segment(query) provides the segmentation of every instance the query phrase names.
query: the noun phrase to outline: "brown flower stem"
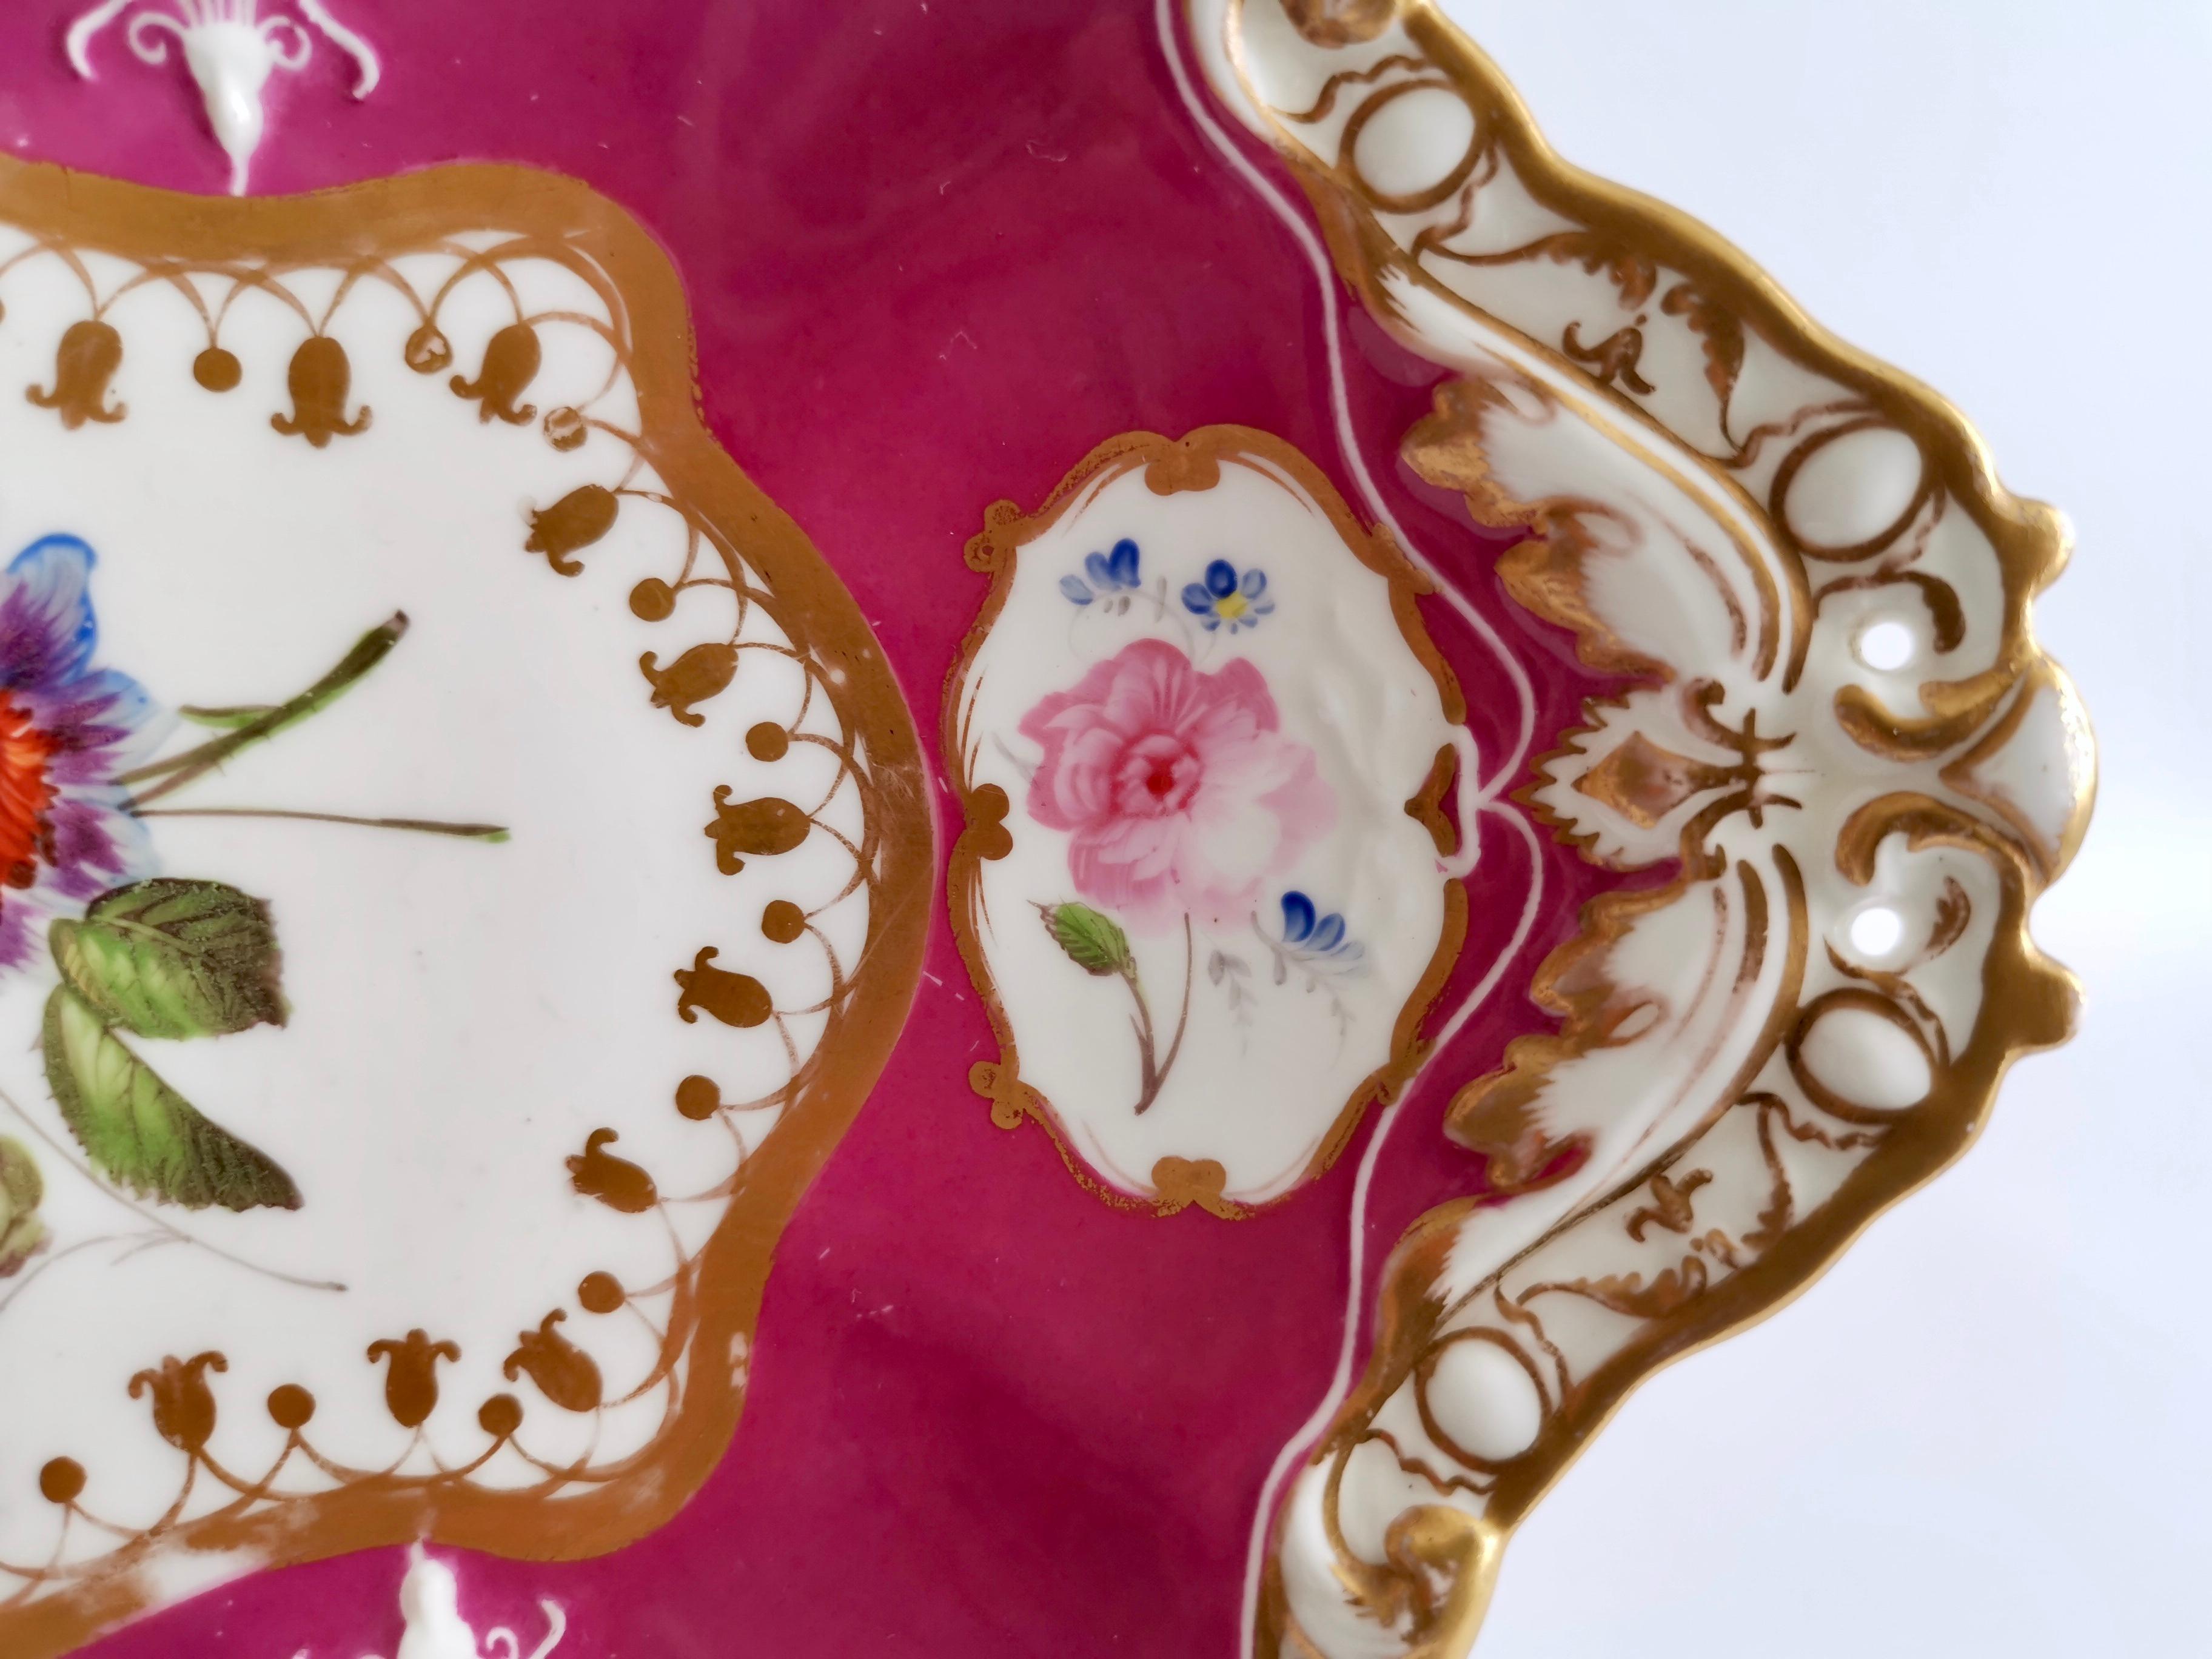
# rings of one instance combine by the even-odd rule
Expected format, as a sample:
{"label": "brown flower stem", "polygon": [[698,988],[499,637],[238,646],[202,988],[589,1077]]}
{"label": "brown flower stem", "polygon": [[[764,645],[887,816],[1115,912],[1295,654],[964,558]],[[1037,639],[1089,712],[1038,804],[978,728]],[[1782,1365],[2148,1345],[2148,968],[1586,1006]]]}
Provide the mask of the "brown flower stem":
{"label": "brown flower stem", "polygon": [[505,826],[398,817],[373,817],[295,810],[204,807],[135,809],[134,816],[143,817],[228,817],[279,819],[334,823],[438,835],[494,842],[505,842],[510,836]]}
{"label": "brown flower stem", "polygon": [[59,1250],[44,1254],[11,1282],[5,1294],[0,1296],[0,1315],[46,1270],[84,1249],[124,1242],[131,1247],[125,1255],[132,1254],[149,1243],[166,1243],[175,1242],[173,1237],[155,1231],[139,1234],[105,1234],[81,1240]]}
{"label": "brown flower stem", "polygon": [[1133,961],[1122,975],[1130,989],[1138,1011],[1137,1032],[1139,1043],[1142,1088],[1134,1109],[1137,1115],[1145,1113],[1156,1099],[1176,1060],[1188,1025],[1194,952],[1191,921],[1185,915],[1186,962],[1183,988],[1177,1026],[1164,1061],[1155,1062],[1154,1030],[1149,1008],[1140,987]]}
{"label": "brown flower stem", "polygon": [[1122,975],[1135,1003],[1137,1014],[1133,1024],[1139,1047],[1141,1075],[1140,1093],[1134,1108],[1137,1115],[1145,1113],[1157,1096],[1160,1085],[1156,1071],[1153,1042],[1153,1030],[1150,1012],[1135,971],[1132,967]]}
{"label": "brown flower stem", "polygon": [[240,751],[318,714],[374,669],[404,635],[409,624],[404,612],[400,612],[363,635],[329,672],[295,696],[181,754],[120,774],[114,781],[125,785],[160,779],[131,803],[137,807],[180,787],[226,763]]}

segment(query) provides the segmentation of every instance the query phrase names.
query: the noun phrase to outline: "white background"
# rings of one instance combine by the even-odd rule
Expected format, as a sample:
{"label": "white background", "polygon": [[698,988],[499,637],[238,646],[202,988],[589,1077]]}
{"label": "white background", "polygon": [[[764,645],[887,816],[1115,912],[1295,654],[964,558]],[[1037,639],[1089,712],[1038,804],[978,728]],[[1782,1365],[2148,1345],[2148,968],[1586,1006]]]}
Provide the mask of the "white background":
{"label": "white background", "polygon": [[2080,536],[2074,564],[2039,610],[2039,631],[2080,683],[2101,744],[2103,781],[2087,848],[2033,917],[2039,941],[2085,981],[2087,1007],[2075,1042],[2014,1072],[1982,1140],[1958,1167],[1881,1221],[1826,1279],[1769,1322],[1645,1383],[1511,1545],[1480,1652],[1488,1659],[1540,1656],[1797,1659],[2212,1656],[2212,1090],[2203,1060],[2212,1024],[2212,538],[2203,489],[2212,472],[2205,291],[2212,248],[2212,0],[1445,0],[1449,11],[1499,62],[1567,158],[1686,209],[1747,249],[1824,324],[1936,386],[1977,420],[2011,487],[2065,507]]}

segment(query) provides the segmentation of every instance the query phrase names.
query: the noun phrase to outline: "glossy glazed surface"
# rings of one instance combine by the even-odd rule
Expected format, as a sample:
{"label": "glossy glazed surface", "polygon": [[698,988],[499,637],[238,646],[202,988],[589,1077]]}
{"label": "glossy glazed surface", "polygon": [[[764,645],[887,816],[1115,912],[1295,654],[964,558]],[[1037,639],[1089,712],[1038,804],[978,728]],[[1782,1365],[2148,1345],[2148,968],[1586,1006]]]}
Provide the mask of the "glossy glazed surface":
{"label": "glossy glazed surface", "polygon": [[[15,1382],[55,1564],[2,1530],[28,1589],[15,1626],[58,1652],[97,1623],[262,1565],[361,1552],[227,1585],[112,1638],[116,1654],[227,1638],[310,1651],[390,1641],[398,1543],[475,1543],[508,1559],[416,1559],[405,1650],[1318,1651],[1331,1656],[1463,1650],[1511,1528],[1653,1365],[1791,1293],[1857,1229],[1965,1147],[2008,1060],[2059,1039],[2074,993],[2025,915],[2086,817],[2094,757],[2065,676],[2034,647],[2028,605],[2064,556],[2057,515],[2004,493],[1956,412],[1838,345],[1700,228],[1564,168],[1510,91],[1420,1],[1199,0],[1015,15],[561,9],[341,21],[107,0],[70,35],[71,66],[106,94],[122,38],[143,72],[129,119],[94,123],[86,85],[33,78],[20,149],[129,179],[211,185],[178,117],[204,97],[232,189],[342,183],[487,157],[570,173],[660,239],[685,289],[680,302],[636,229],[570,187],[475,172],[241,210],[76,185],[50,167],[0,177],[28,240],[9,270],[67,266],[82,279],[7,289],[9,342],[33,379],[23,454],[53,451],[9,568],[12,802],[2,952],[50,998],[39,1042],[57,1126],[14,1113],[85,1181],[267,1231],[302,1203],[290,1176],[254,1147],[201,1124],[202,1152],[155,1169],[99,1124],[100,1091],[135,1077],[141,1115],[180,1117],[125,1040],[236,1034],[283,1005],[232,999],[152,1006],[131,978],[180,947],[143,941],[148,904],[227,917],[274,997],[277,958],[251,896],[209,883],[156,887],[149,802],[226,763],[89,736],[92,555],[50,532],[97,528],[115,586],[117,660],[188,678],[153,604],[188,641],[238,623],[328,626],[252,562],[409,542],[418,585],[527,505],[531,592],[601,594],[584,614],[662,641],[623,672],[568,678],[580,646],[498,598],[507,574],[459,584],[484,640],[480,666],[431,653],[433,690],[563,673],[558,696],[485,699],[487,741],[518,773],[499,805],[537,858],[550,784],[611,743],[595,797],[642,804],[716,755],[679,736],[743,734],[751,763],[837,756],[821,806],[713,790],[713,864],[578,812],[557,858],[655,896],[566,981],[622,948],[667,957],[695,911],[719,944],[739,906],[786,965],[823,955],[821,1000],[684,938],[676,1115],[730,1121],[737,1167],[672,1200],[684,1127],[594,1107],[568,1194],[623,1267],[574,1288],[663,1334],[670,1423],[628,1428],[604,1386],[617,1320],[530,1275],[574,1276],[543,1243],[545,1193],[462,1182],[355,1273],[366,1296],[454,1258],[449,1291],[523,1286],[525,1329],[502,1370],[520,1395],[485,1399],[454,1462],[443,1364],[460,1388],[495,1387],[465,1298],[418,1328],[333,1331],[386,1367],[387,1434],[417,1431],[386,1475],[344,1474],[330,1498],[236,1480],[240,1401],[216,1351],[118,1313],[97,1334],[175,1349],[132,1377],[183,1496],[149,1528],[143,1577],[101,1584],[81,1530],[153,1490],[118,1473],[68,1363]],[[283,349],[291,410],[71,520],[70,470],[204,393],[253,406]],[[7,1143],[4,1272],[90,1248],[42,1152]],[[365,1385],[304,1370],[332,1346],[304,1317],[291,1332],[306,1376],[266,1395],[277,1454],[354,1431]],[[413,303],[404,351],[364,331],[349,275],[320,315],[230,307],[354,263]],[[525,1520],[476,1502],[495,1462],[564,1432],[580,1458]],[[393,1121],[404,1151],[498,1168],[494,1119]],[[690,530],[679,576],[606,589],[646,511]],[[378,1086],[429,1104],[467,1026],[382,1014],[418,1045],[429,1082],[371,1086],[350,1112],[374,1125]],[[198,393],[143,378],[193,332],[188,309],[160,337],[133,291],[199,308]],[[556,1142],[579,1031],[549,1024],[538,1092]],[[746,476],[717,472],[675,390],[695,337],[705,421]],[[339,913],[279,860],[267,866],[285,930]],[[606,391],[538,336],[578,325],[615,347]],[[225,468],[245,467],[279,510],[221,536]],[[533,867],[483,866],[495,958]],[[185,710],[249,739],[309,704]],[[726,638],[661,629],[721,588],[738,597]],[[418,441],[456,407],[487,459],[459,431],[434,458],[393,446],[395,410]],[[613,734],[552,757],[605,703],[659,735]],[[651,1071],[647,1012],[592,1056]],[[526,250],[585,274],[591,297],[549,297]],[[633,1255],[658,1218],[678,1264],[659,1286]],[[157,603],[161,502],[191,525]],[[198,1471],[239,1492],[245,1523],[188,1499]],[[333,1038],[288,1033],[283,1064],[332,1063]],[[798,711],[743,653],[781,653]],[[207,856],[244,872],[248,840],[224,834]]]}
{"label": "glossy glazed surface", "polygon": [[[1239,422],[1284,437],[1348,489],[1334,447],[1313,281],[1289,237],[1181,116],[1147,7],[837,8],[538,8],[524,30],[505,14],[350,11],[384,52],[385,84],[356,106],[331,57],[270,88],[272,132],[254,161],[257,192],[322,187],[455,158],[511,160],[576,175],[636,214],[675,257],[695,313],[707,421],[753,479],[799,521],[859,599],[925,725],[986,584],[960,557],[992,500],[1038,501],[1092,445],[1118,432]],[[1031,1652],[1044,1632],[1059,1652],[1230,1650],[1237,1641],[1252,1503],[1272,1459],[1315,1404],[1337,1358],[1353,1156],[1292,1204],[1246,1222],[1114,1212],[1077,1187],[1043,1136],[1005,1134],[966,1079],[990,1036],[939,905],[919,1002],[875,1097],[807,1199],[777,1254],[739,1434],[707,1488],[666,1529],[617,1555],[552,1569],[471,1557],[460,1594],[477,1625],[538,1628],[534,1601],[554,1594],[570,1612],[564,1653],[720,1653],[734,1633],[777,1652]],[[1355,322],[1346,380],[1375,472],[1397,514],[1535,671],[1539,728],[1557,728],[1589,684],[1553,634],[1504,604],[1487,573],[1494,548],[1443,495],[1408,485],[1391,452],[1439,374]],[[95,97],[66,76],[46,17],[9,17],[8,47],[45,69],[21,78],[13,115],[35,155],[144,183],[220,189],[222,157],[197,137],[190,85],[128,65],[130,98]],[[387,1550],[254,1577],[112,1638],[95,1650],[117,1658],[210,1646],[339,1653],[389,1637],[404,1555]],[[1409,1101],[1374,1176],[1370,1263],[1415,1213],[1468,1184],[1468,1162],[1436,1133],[1449,1082],[1486,1070],[1538,1014],[1510,989],[1471,1024]],[[1469,727],[1486,757],[1510,753],[1522,717],[1511,688],[1450,612],[1428,603],[1424,617],[1468,691]],[[1531,876],[1526,839],[1487,828],[1462,971],[1486,967],[1513,935]],[[1547,905],[1508,986],[1571,928],[1577,901],[1613,879],[1546,845]]]}

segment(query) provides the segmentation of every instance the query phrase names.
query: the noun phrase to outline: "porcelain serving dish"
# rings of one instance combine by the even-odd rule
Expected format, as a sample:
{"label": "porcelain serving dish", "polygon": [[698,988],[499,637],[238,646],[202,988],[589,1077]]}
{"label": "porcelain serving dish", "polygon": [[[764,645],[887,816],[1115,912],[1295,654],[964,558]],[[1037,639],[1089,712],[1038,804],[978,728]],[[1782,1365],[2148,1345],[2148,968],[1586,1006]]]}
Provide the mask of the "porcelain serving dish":
{"label": "porcelain serving dish", "polygon": [[2031,632],[2031,603],[2066,555],[2060,516],[2008,494],[1956,410],[1825,334],[1711,232],[1560,162],[1487,60],[1420,0],[412,5],[370,0],[111,0],[8,10],[0,249],[0,1653],[54,1656],[1239,1654],[1371,1659],[1469,1650],[1510,1532],[1644,1376],[1793,1296],[1880,1211],[1966,1149],[2012,1056],[2067,1034],[2075,993],[2027,927],[2083,832],[2094,761],[2079,702]]}

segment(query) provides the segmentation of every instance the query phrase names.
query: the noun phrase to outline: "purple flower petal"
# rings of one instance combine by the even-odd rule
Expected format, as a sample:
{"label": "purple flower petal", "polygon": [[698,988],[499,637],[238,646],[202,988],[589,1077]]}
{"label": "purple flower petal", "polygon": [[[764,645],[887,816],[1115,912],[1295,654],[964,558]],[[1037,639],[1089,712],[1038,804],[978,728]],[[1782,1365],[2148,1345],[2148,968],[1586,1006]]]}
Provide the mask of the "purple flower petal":
{"label": "purple flower petal", "polygon": [[118,788],[70,792],[57,800],[50,813],[53,849],[50,870],[42,871],[40,885],[76,903],[87,901],[124,883],[152,865],[151,849],[143,823],[122,810],[128,794]]}
{"label": "purple flower petal", "polygon": [[89,663],[97,641],[97,628],[88,593],[88,579],[96,557],[89,546],[76,537],[55,535],[34,542],[16,556],[0,581],[0,689],[40,687],[76,675]]}
{"label": "purple flower petal", "polygon": [[55,744],[48,775],[57,783],[103,783],[149,756],[173,727],[173,715],[158,707],[135,680],[114,670],[97,669],[58,684],[15,690],[10,698]]}
{"label": "purple flower petal", "polygon": [[0,969],[17,969],[27,964],[35,952],[31,927],[33,913],[21,896],[12,892],[0,892]]}
{"label": "purple flower petal", "polygon": [[6,875],[22,885],[0,888],[0,970],[22,967],[35,956],[43,921],[75,913],[100,894],[152,872],[155,863],[146,827],[130,810],[131,792],[115,781],[157,750],[174,718],[155,704],[137,682],[118,671],[92,666],[98,630],[88,586],[96,556],[74,536],[49,536],[26,548],[0,576],[0,711],[19,744],[10,749],[9,785],[15,791]]}

